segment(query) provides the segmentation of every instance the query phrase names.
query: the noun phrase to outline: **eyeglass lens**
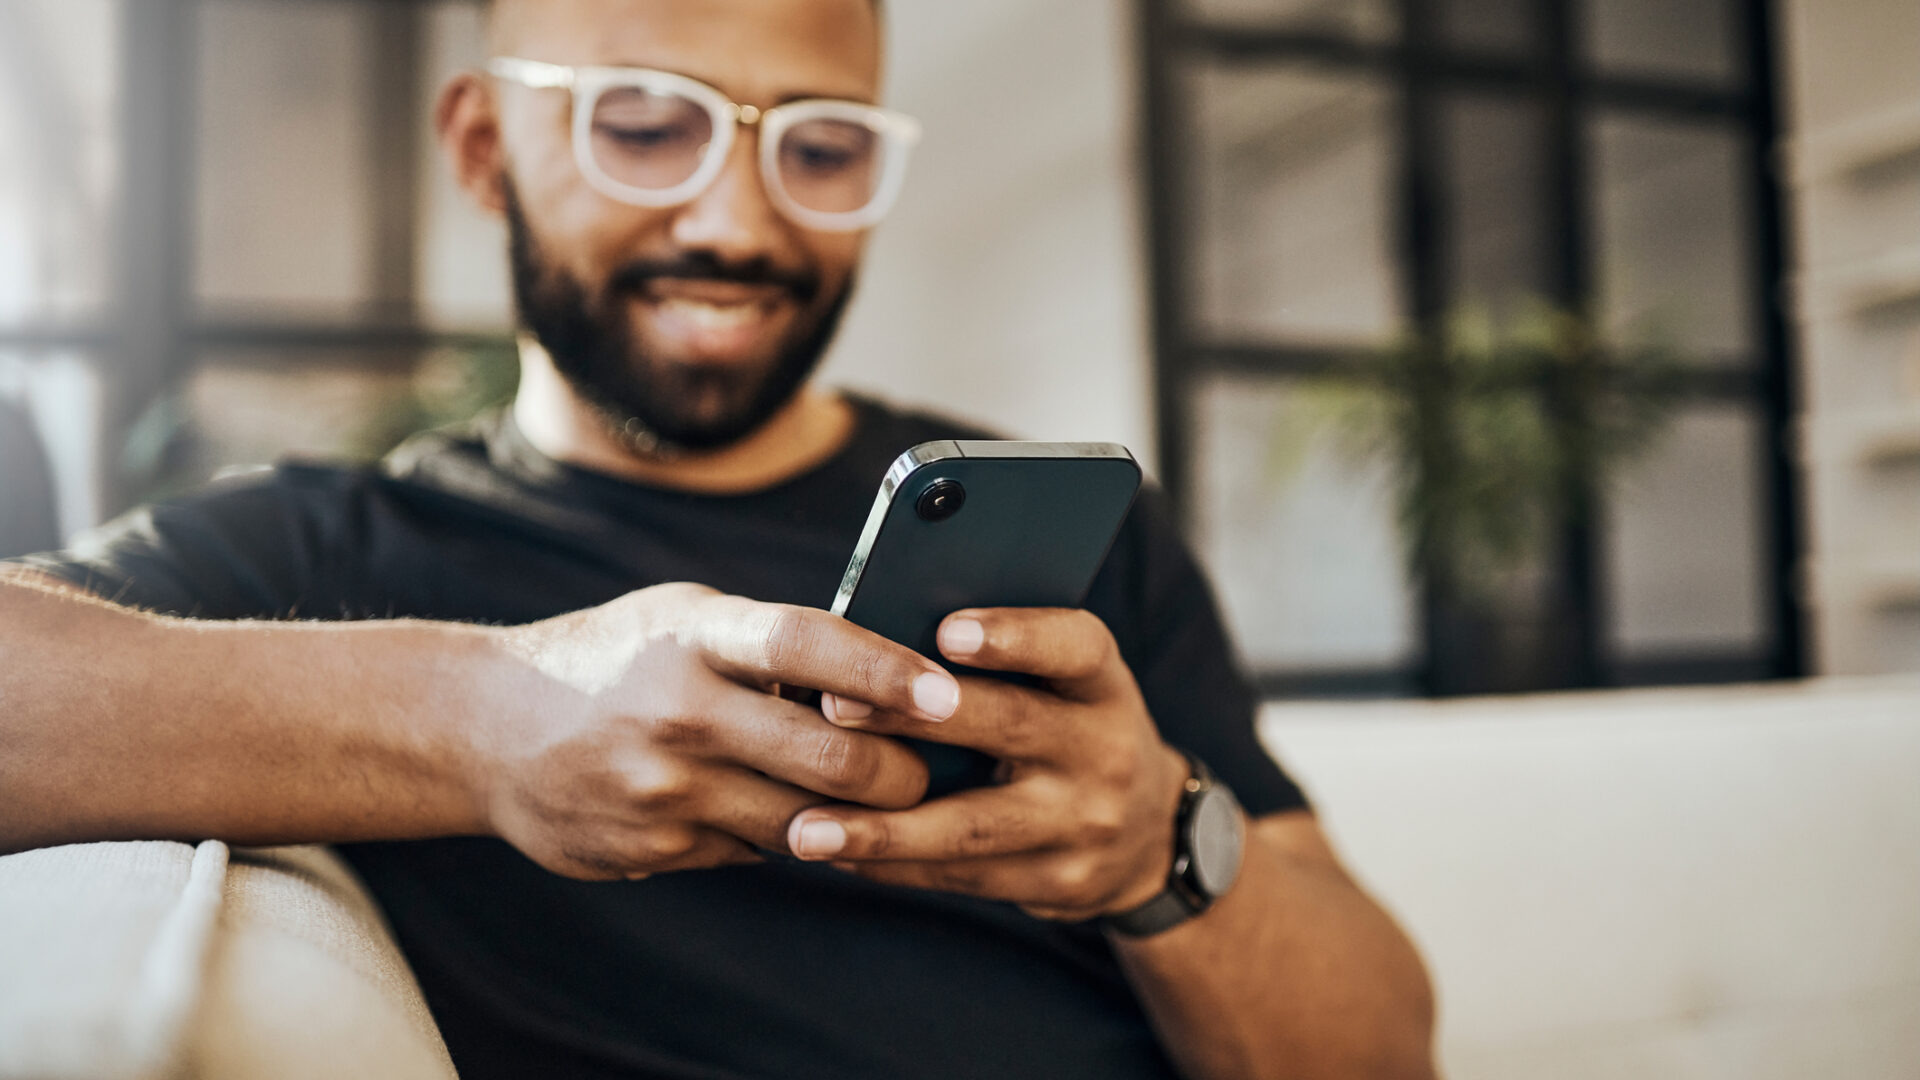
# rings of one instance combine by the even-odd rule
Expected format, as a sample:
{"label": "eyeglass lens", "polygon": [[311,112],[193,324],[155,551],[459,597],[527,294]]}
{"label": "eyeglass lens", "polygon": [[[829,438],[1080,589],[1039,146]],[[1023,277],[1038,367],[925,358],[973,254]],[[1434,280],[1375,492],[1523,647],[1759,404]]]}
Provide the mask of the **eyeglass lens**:
{"label": "eyeglass lens", "polygon": [[604,90],[596,100],[591,126],[594,161],[606,175],[618,183],[641,190],[666,191],[690,179],[697,170],[713,137],[713,118],[705,107],[686,97],[623,87]]}
{"label": "eyeglass lens", "polygon": [[[686,96],[631,87],[613,87],[602,91],[595,102],[591,122],[591,143],[595,164],[614,182],[640,190],[667,191],[687,181],[700,168],[714,137],[714,118],[705,105]],[[850,119],[811,116],[785,126],[774,153],[775,181],[795,204],[820,213],[855,213],[865,208],[875,197],[882,173],[883,137],[866,125]]]}

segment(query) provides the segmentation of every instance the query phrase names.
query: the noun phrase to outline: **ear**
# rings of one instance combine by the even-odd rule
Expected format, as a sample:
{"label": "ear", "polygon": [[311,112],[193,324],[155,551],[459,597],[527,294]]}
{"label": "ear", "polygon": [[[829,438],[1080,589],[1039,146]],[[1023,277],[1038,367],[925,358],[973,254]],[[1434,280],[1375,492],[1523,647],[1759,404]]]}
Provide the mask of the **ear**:
{"label": "ear", "polygon": [[495,217],[505,212],[504,176],[507,165],[501,135],[500,117],[491,85],[479,74],[467,73],[454,78],[441,92],[433,116],[439,143],[450,164],[457,184],[482,209]]}

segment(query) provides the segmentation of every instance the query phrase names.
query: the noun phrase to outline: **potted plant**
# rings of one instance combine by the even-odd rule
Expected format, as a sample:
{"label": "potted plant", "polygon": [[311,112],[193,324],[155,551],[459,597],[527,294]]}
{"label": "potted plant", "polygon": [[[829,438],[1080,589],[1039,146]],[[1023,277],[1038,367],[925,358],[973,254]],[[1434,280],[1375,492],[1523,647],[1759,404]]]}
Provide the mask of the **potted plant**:
{"label": "potted plant", "polygon": [[1651,444],[1670,413],[1675,369],[1668,349],[1603,347],[1589,320],[1535,301],[1504,322],[1479,309],[1457,312],[1436,335],[1409,338],[1384,352],[1353,390],[1341,392],[1342,425],[1363,453],[1391,462],[1401,531],[1412,577],[1424,588],[1429,690],[1437,694],[1507,692],[1593,683],[1592,645],[1580,637],[1580,603],[1563,568],[1584,557],[1595,511],[1620,467]]}

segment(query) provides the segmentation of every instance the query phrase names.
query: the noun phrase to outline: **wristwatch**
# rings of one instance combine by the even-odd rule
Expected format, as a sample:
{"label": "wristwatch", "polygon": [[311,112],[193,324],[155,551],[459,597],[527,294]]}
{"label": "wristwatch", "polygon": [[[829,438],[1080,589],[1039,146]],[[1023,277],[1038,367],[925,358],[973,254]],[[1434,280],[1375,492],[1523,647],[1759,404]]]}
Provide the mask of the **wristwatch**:
{"label": "wristwatch", "polygon": [[1201,913],[1230,888],[1240,871],[1245,839],[1244,818],[1236,797],[1199,759],[1183,751],[1191,770],[1185,783],[1175,822],[1174,859],[1165,890],[1135,909],[1104,917],[1103,925],[1123,936],[1140,937],[1164,932]]}

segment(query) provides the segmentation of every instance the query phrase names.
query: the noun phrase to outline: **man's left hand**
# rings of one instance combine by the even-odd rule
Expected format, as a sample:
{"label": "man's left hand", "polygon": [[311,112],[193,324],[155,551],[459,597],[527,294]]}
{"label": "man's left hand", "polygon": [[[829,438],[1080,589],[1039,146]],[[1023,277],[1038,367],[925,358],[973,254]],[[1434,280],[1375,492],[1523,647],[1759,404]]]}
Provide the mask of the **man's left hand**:
{"label": "man's left hand", "polygon": [[953,613],[941,625],[938,640],[944,657],[973,668],[1034,675],[1039,685],[1020,686],[990,678],[963,677],[960,709],[944,722],[932,722],[828,695],[821,705],[828,719],[844,727],[970,747],[1001,760],[999,782],[893,812],[835,804],[806,810],[793,819],[786,839],[802,859],[828,861],[872,880],[1010,901],[1039,918],[1081,920],[1138,907],[1164,889],[1172,858],[1174,821],[1188,767],[1184,757],[1163,743],[1108,627],[1087,611],[1058,609],[974,609]]}

